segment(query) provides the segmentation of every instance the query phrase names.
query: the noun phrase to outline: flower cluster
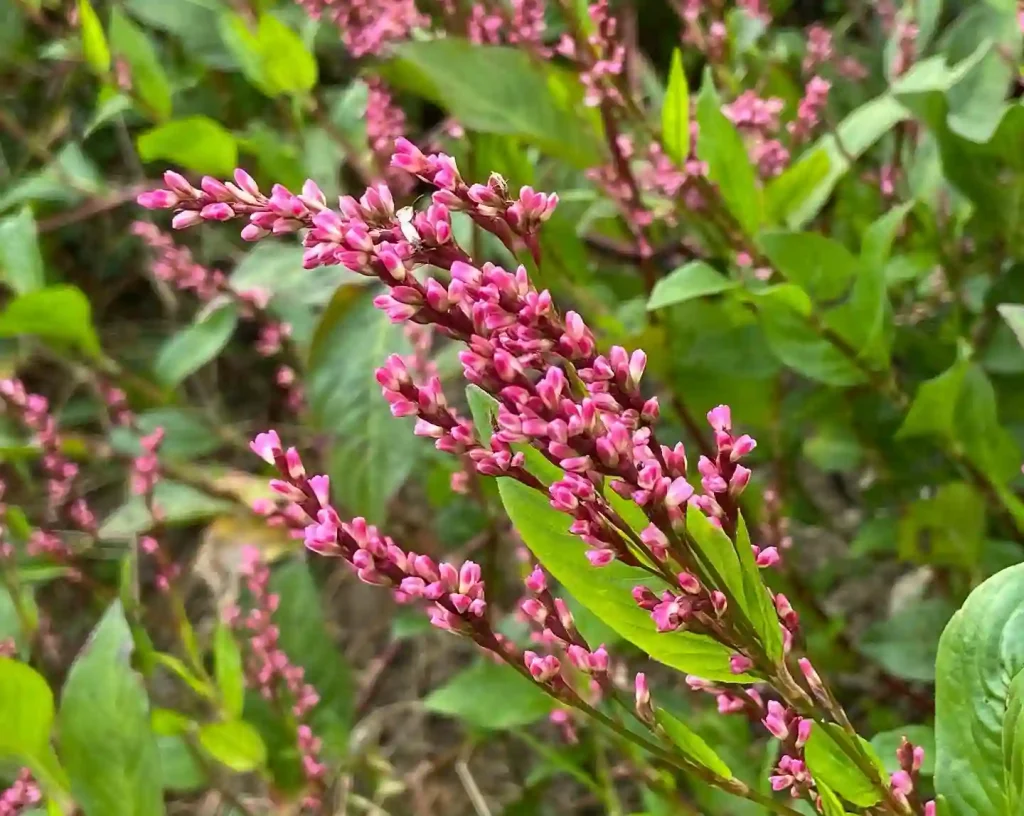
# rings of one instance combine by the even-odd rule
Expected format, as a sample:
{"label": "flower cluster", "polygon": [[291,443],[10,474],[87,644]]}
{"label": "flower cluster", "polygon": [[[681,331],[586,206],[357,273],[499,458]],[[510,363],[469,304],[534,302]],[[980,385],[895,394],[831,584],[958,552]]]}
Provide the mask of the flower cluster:
{"label": "flower cluster", "polygon": [[429,19],[417,9],[415,0],[297,0],[314,19],[324,19],[338,27],[345,48],[355,57],[380,54],[389,44],[399,42],[408,38],[414,30],[429,25]]}
{"label": "flower cluster", "polygon": [[0,793],[0,816],[15,816],[42,802],[42,792],[28,769],[22,769],[14,783],[8,788]]}
{"label": "flower cluster", "polygon": [[746,138],[751,158],[764,178],[770,178],[782,172],[788,164],[790,157],[789,152],[776,137],[780,127],[780,115],[784,106],[783,100],[777,97],[761,98],[755,91],[746,90],[732,102],[723,106],[722,111]]}
{"label": "flower cluster", "polygon": [[[97,529],[96,517],[83,496],[77,495],[79,467],[63,453],[62,440],[56,418],[50,413],[48,401],[44,396],[28,392],[20,380],[14,378],[0,379],[0,408],[31,433],[41,452],[41,463],[47,491],[47,517],[49,525],[65,527],[92,535]],[[67,543],[53,532],[41,528],[33,531],[27,546],[29,555],[46,555],[65,562],[73,556]]]}
{"label": "flower cluster", "polygon": [[[273,317],[267,309],[270,298],[269,292],[258,288],[235,291],[221,271],[210,269],[196,262],[188,249],[176,243],[172,237],[150,223],[139,220],[132,225],[132,232],[146,244],[153,254],[151,269],[154,277],[170,284],[183,291],[192,292],[201,303],[208,307],[220,299],[234,302],[243,317],[259,324],[259,335],[255,347],[260,356],[271,358],[284,352],[284,344],[291,333],[291,326]],[[288,408],[294,412],[301,410],[303,397],[294,369],[285,363],[277,368],[275,380],[286,396]]]}
{"label": "flower cluster", "polygon": [[256,547],[246,547],[242,554],[241,572],[248,592],[249,611],[243,614],[237,607],[226,611],[226,621],[244,635],[248,648],[248,682],[265,699],[287,707],[298,723],[296,730],[296,743],[308,792],[302,806],[312,812],[317,812],[324,792],[327,769],[320,757],[321,739],[314,734],[309,721],[310,713],[320,700],[316,689],[305,680],[303,668],[293,664],[279,644],[279,632],[273,618],[279,604],[279,596],[270,591],[270,570]]}
{"label": "flower cluster", "polygon": [[[801,752],[810,732],[819,679],[807,662],[803,687],[790,677],[786,663],[770,656],[744,630],[742,603],[702,558],[694,530],[711,530],[725,546],[750,547],[755,565],[769,569],[781,560],[777,542],[758,548],[747,541],[739,514],[739,498],[752,477],[743,460],[757,447],[754,438],[734,431],[730,408],[721,405],[707,412],[715,447],[695,463],[700,487],[690,482],[688,457],[682,444],[661,445],[652,426],[660,414],[658,399],[642,390],[647,355],[614,345],[602,354],[589,327],[577,312],[558,313],[549,291],[535,289],[524,266],[511,271],[487,262],[478,266],[451,234],[450,211],[461,210],[512,248],[528,248],[539,256],[536,231],[557,204],[557,198],[525,188],[512,200],[499,176],[482,185],[467,185],[450,156],[424,153],[400,139],[391,163],[437,188],[425,212],[398,211],[387,186],[370,187],[360,199],[342,198],[335,212],[312,181],[297,196],[277,185],[267,198],[242,170],[231,184],[204,179],[199,190],[172,173],[165,177],[170,188],[143,196],[144,205],[175,208],[177,225],[247,216],[246,239],[304,230],[306,267],[341,263],[354,272],[378,279],[388,290],[374,302],[393,321],[428,327],[465,345],[459,354],[465,380],[483,392],[491,423],[476,427],[446,400],[437,374],[412,373],[409,360],[393,354],[376,374],[394,416],[416,416],[415,434],[434,439],[437,448],[469,460],[480,474],[515,479],[570,517],[565,524],[585,544],[588,561],[599,569],[616,560],[646,572],[650,579],[634,589],[635,602],[650,613],[654,630],[667,633],[684,629],[709,636],[730,649],[729,667],[736,677],[753,673],[770,684],[779,679],[780,701],[752,688],[723,689],[706,684],[722,711],[746,711],[782,742],[785,749],[771,781],[774,788],[814,799],[816,793]],[[608,692],[608,654],[602,647],[592,650],[579,634],[566,608],[548,592],[543,572],[532,572],[520,611],[536,628],[534,639],[545,651],[520,651],[490,627],[480,567],[469,561],[459,567],[406,551],[361,518],[344,521],[331,503],[327,476],[308,476],[295,448],[284,449],[276,431],[257,435],[251,449],[279,471],[270,486],[290,504],[278,517],[286,524],[305,518],[302,535],[309,550],[348,561],[363,582],[390,587],[399,601],[425,603],[437,627],[461,634],[514,667],[571,708],[593,712],[574,686],[575,671],[587,676],[591,694]],[[771,595],[785,653],[791,649],[799,621],[786,596]],[[644,675],[636,676],[636,711],[657,732],[658,727]],[[630,523],[625,520],[609,491],[632,503]],[[536,474],[553,472],[559,473],[547,484]]]}
{"label": "flower cluster", "polygon": [[619,22],[610,9],[609,0],[597,0],[588,6],[591,31],[585,42],[579,46],[570,36],[564,35],[558,46],[559,53],[575,61],[579,67],[581,81],[585,90],[584,102],[591,107],[596,107],[606,102],[615,108],[625,103],[617,82],[625,69],[626,49],[619,37]]}
{"label": "flower cluster", "polygon": [[812,135],[819,125],[822,113],[826,105],[831,85],[828,81],[818,76],[813,76],[805,87],[805,92],[798,105],[797,118],[788,124],[787,128],[796,143],[804,142]]}

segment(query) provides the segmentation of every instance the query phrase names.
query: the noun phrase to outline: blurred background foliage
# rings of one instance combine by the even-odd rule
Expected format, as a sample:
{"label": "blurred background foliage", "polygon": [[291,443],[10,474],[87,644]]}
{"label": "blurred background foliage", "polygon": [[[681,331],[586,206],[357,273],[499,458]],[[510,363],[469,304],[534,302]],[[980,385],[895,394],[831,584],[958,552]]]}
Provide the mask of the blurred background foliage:
{"label": "blurred background foliage", "polygon": [[[205,644],[220,605],[237,595],[239,547],[255,543],[275,562],[283,640],[323,697],[317,720],[338,792],[352,812],[410,814],[671,813],[758,814],[693,780],[657,779],[641,790],[633,757],[584,724],[545,724],[552,704],[503,668],[475,660],[456,642],[321,562],[307,566],[292,542],[243,509],[266,492],[245,445],[255,432],[274,426],[330,473],[338,505],[377,523],[415,552],[471,556],[483,564],[490,592],[509,613],[508,632],[523,635],[512,613],[525,563],[491,490],[461,496],[448,486],[454,465],[388,413],[372,373],[389,353],[414,354],[411,339],[372,308],[372,286],[335,266],[304,272],[295,241],[244,246],[228,229],[181,235],[201,263],[224,271],[233,291],[266,290],[271,314],[292,327],[285,353],[305,388],[306,408],[296,416],[274,384],[275,365],[255,351],[256,329],[232,302],[201,304],[152,275],[152,256],[132,232],[138,192],[158,186],[162,168],[225,177],[242,165],[265,187],[315,179],[328,196],[359,194],[370,180],[390,180],[403,205],[421,192],[390,174],[384,148],[368,132],[367,102],[383,80],[401,107],[406,135],[455,155],[466,178],[482,182],[490,172],[561,196],[556,216],[544,227],[542,278],[562,307],[582,310],[607,344],[643,347],[663,401],[665,434],[701,451],[704,412],[722,402],[759,442],[747,513],[788,548],[776,584],[801,612],[816,665],[834,675],[847,707],[888,758],[909,722],[920,744],[929,746],[937,636],[973,585],[1024,556],[1021,451],[1024,437],[1024,111],[1018,98],[1021,33],[1013,0],[907,2],[918,23],[916,64],[898,77],[888,70],[896,44],[871,3],[773,1],[771,27],[728,7],[729,60],[715,80],[730,99],[747,87],[783,99],[786,122],[799,104],[807,27],[818,22],[835,31],[837,47],[868,69],[860,81],[835,79],[822,132],[782,175],[763,183],[716,179],[741,220],[752,190],[774,228],[760,249],[792,285],[764,288],[732,248],[707,238],[698,213],[674,212],[671,200],[652,200],[654,254],[641,264],[630,249],[630,226],[588,171],[606,160],[605,132],[576,75],[556,58],[539,63],[522,50],[425,35],[397,44],[387,56],[353,59],[332,24],[314,21],[299,4],[269,0],[0,0],[0,369],[49,397],[104,520],[83,567],[102,586],[123,588],[127,617],[106,625],[115,639],[145,621],[158,648],[172,651],[175,626],[131,542],[155,524],[143,502],[128,495],[116,457],[137,451],[137,433],[104,426],[87,383],[101,375],[127,390],[142,432],[164,427],[166,478],[158,494],[175,559],[189,576],[188,611]],[[155,723],[168,799],[181,812],[229,812],[237,798],[254,797],[254,812],[278,812],[298,777],[286,737],[257,701],[245,708],[261,748],[214,747],[212,768],[195,762],[174,729]],[[40,668],[57,683],[101,611],[90,593],[62,581],[63,570],[26,557],[18,562],[19,599],[0,592],[0,634],[23,635],[16,607],[27,603],[47,625]],[[630,80],[653,128],[659,129],[679,23],[668,2],[618,3],[634,37]],[[742,718],[725,718],[677,682],[671,702],[742,777],[756,785],[775,756]],[[10,502],[34,517],[36,447],[0,415],[0,455]],[[182,677],[173,670],[146,676],[154,707],[177,708]],[[511,263],[504,249],[455,216],[460,242],[496,262]],[[705,64],[697,50],[683,48],[681,66],[696,108]],[[443,378],[459,376],[454,350],[436,341],[426,353]],[[629,657],[629,648],[579,607],[580,624]],[[709,114],[701,123],[710,151],[734,144]],[[553,38],[567,25],[562,9],[552,2],[548,22]],[[879,183],[883,168],[894,172],[894,190]]]}

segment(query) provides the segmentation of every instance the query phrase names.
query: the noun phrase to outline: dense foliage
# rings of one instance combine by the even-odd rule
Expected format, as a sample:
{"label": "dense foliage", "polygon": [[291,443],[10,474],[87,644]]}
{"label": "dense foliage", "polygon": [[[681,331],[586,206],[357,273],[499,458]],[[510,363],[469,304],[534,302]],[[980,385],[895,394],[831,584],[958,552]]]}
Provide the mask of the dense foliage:
{"label": "dense foliage", "polygon": [[1024,809],[1024,315],[1024,11],[1015,0],[918,0],[815,4],[788,0],[0,0],[0,814],[515,814],[1020,816]]}

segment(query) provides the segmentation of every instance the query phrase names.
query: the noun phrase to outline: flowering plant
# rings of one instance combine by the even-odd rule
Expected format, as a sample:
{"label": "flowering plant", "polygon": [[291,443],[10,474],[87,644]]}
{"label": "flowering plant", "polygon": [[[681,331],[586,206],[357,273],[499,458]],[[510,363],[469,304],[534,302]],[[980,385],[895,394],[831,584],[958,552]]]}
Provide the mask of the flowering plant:
{"label": "flowering plant", "polygon": [[[804,22],[795,48],[785,10],[763,2],[667,3],[678,33],[666,58],[642,40],[644,18],[630,4],[335,2],[216,10],[219,43],[256,95],[278,99],[310,144],[330,143],[324,182],[306,180],[252,128],[238,138],[208,115],[170,117],[174,90],[145,31],[118,7],[106,18],[82,0],[65,23],[105,93],[96,118],[131,136],[125,109],[153,123],[135,137],[137,158],[181,166],[130,190],[141,207],[127,232],[153,286],[170,304],[193,303],[195,316],[142,362],[93,325],[88,297],[72,285],[44,286],[38,225],[29,209],[2,222],[11,299],[0,316],[0,334],[23,343],[0,393],[16,476],[4,477],[0,548],[0,772],[10,776],[0,813],[161,814],[177,793],[206,792],[236,812],[329,813],[382,807],[386,763],[366,750],[374,674],[357,690],[333,641],[317,576],[353,575],[479,658],[421,703],[482,730],[515,732],[613,814],[635,798],[648,813],[1015,816],[1024,800],[1020,544],[1024,539],[1014,378],[1024,371],[1024,310],[1020,298],[1020,19],[1011,7],[942,13],[938,3],[879,4],[838,20]],[[854,636],[801,565],[817,542],[801,526],[839,536],[844,568],[889,561],[913,566],[914,597]],[[288,24],[306,16],[369,70],[328,108],[310,45]],[[61,588],[107,609],[61,681],[65,628],[45,592]],[[199,259],[235,250],[186,247],[163,223],[187,236],[231,221],[248,250],[231,275]],[[77,412],[26,360],[43,359],[71,373]],[[419,133],[399,103],[407,95],[438,105],[443,121]],[[423,522],[424,502],[475,528],[463,545],[436,546],[458,525]],[[475,812],[491,812],[460,748],[456,774]],[[257,379],[262,409],[244,431],[228,420]],[[879,664],[868,691],[849,688],[850,657]],[[197,617],[189,602],[199,573],[217,614]],[[210,521],[194,562],[181,553],[182,532]],[[210,564],[218,535],[241,545],[232,565]],[[556,749],[521,730],[546,715],[557,734]],[[128,500],[112,511],[100,474],[123,481]],[[345,119],[352,87],[363,95],[361,126]],[[258,170],[231,169],[240,149],[256,155]],[[541,807],[524,790],[518,812]],[[214,364],[233,379],[204,380]]]}

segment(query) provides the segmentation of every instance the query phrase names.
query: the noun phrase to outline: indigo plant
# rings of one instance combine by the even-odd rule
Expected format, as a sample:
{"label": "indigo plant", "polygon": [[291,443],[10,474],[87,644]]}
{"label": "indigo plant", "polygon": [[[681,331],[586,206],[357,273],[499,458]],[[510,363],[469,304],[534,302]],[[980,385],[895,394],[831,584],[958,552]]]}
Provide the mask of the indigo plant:
{"label": "indigo plant", "polygon": [[[786,2],[462,0],[0,2],[10,54],[12,113],[0,115],[0,362],[0,814],[508,814],[1017,816],[1024,811],[1024,455],[1024,308],[1022,47],[1024,11],[1011,1],[806,4]],[[38,60],[60,65],[62,80],[46,91],[61,116],[40,109]]]}

